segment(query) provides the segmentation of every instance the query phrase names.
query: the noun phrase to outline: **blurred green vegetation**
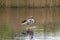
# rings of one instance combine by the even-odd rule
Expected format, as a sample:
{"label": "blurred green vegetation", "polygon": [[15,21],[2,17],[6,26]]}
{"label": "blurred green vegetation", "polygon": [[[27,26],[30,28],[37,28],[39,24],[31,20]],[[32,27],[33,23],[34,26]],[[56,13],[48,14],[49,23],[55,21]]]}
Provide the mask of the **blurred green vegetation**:
{"label": "blurred green vegetation", "polygon": [[[4,24],[5,25],[0,25],[0,40],[9,40],[7,39],[12,40],[13,40],[16,35],[18,35],[18,37],[21,31],[21,29],[17,31],[12,29],[13,28],[8,25]],[[46,24],[47,23],[43,24],[40,23],[36,24],[37,30],[35,29],[33,29],[35,32],[39,32],[43,31],[48,33],[52,33],[55,34],[59,29],[60,31],[60,23],[56,23]],[[45,30],[40,30],[40,29],[44,29]],[[36,30],[37,31],[35,31],[35,30]]]}
{"label": "blurred green vegetation", "polygon": [[[59,33],[60,27],[60,22],[54,22],[50,23],[46,23],[42,24],[40,23],[36,23],[37,30],[35,28],[34,31],[36,32],[41,32],[42,31],[46,33],[51,33],[55,35],[58,31]],[[35,31],[35,30],[36,30],[36,31]]]}
{"label": "blurred green vegetation", "polygon": [[0,25],[0,40],[7,39],[10,37],[10,38],[14,38],[13,37],[14,32],[12,30],[9,26],[4,24],[5,25]]}
{"label": "blurred green vegetation", "polygon": [[12,30],[14,29],[10,26],[5,24],[1,25],[0,26],[0,40],[13,40],[16,35],[19,35],[20,31],[21,30],[15,31],[17,30]]}

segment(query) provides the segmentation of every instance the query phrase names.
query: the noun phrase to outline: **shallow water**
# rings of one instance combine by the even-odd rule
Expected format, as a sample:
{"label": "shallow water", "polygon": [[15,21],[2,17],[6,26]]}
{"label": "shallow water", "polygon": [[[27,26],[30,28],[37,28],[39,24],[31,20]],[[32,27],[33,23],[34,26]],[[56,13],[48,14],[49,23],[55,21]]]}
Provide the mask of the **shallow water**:
{"label": "shallow water", "polygon": [[24,37],[20,36],[22,37],[14,37],[14,40],[18,40],[16,39],[21,40],[60,40],[60,33],[59,33],[55,35],[51,34],[52,33],[46,34],[44,34],[43,32],[41,33],[34,34],[33,39],[30,39],[29,36]]}
{"label": "shallow water", "polygon": [[[57,31],[60,32],[60,8],[2,8],[0,9],[0,36],[2,40],[6,40],[6,39],[4,39],[5,37],[8,38],[8,36],[16,35],[14,33],[18,33],[21,32],[22,30],[25,30],[25,28],[27,26],[21,25],[21,21],[28,18],[28,17],[31,16],[31,15],[34,16],[34,19],[35,19],[36,23],[34,24],[34,26],[37,26],[38,29],[37,31],[36,29],[33,31],[38,32],[37,34],[34,34],[34,37],[33,40],[59,40],[60,39],[60,36],[59,36],[60,34],[59,33],[57,33]],[[18,38],[20,40],[20,37],[18,37],[17,36],[13,38],[16,40]],[[5,29],[7,29],[6,31]],[[25,39],[27,39],[26,37]],[[3,33],[3,32],[5,32]],[[46,33],[46,32],[48,32]],[[9,34],[11,34],[9,35]],[[9,40],[7,39],[7,40]],[[39,33],[40,32],[40,33]],[[2,34],[2,35],[1,34]],[[19,34],[18,35],[19,35]],[[23,38],[23,37],[22,37]]]}

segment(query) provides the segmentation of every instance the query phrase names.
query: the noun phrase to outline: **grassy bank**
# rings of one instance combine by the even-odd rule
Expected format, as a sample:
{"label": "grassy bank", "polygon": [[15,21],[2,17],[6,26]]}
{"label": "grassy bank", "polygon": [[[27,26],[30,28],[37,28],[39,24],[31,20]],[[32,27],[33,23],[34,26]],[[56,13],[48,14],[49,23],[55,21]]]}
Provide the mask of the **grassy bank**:
{"label": "grassy bank", "polygon": [[60,1],[58,0],[0,0],[0,7],[55,7],[59,6],[60,8]]}

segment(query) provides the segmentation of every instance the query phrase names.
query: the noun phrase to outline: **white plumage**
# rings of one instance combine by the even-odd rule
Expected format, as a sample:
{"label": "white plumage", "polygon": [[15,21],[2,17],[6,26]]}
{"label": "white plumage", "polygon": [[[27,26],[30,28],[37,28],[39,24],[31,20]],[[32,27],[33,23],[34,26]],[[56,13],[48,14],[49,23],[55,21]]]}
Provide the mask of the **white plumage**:
{"label": "white plumage", "polygon": [[33,19],[27,19],[26,21],[21,24],[25,25],[31,25],[36,21]]}

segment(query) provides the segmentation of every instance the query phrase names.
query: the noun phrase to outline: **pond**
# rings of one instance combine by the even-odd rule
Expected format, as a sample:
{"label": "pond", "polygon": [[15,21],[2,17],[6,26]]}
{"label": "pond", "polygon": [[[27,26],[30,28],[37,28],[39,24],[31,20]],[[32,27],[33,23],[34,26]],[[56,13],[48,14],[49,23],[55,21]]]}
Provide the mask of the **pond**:
{"label": "pond", "polygon": [[[36,40],[35,38],[39,38],[37,40],[40,40],[41,37],[42,37],[42,40],[44,40],[44,37],[45,39],[48,40],[48,38],[51,38],[51,40],[58,40],[60,38],[60,36],[55,36],[58,35],[60,31],[59,30],[60,30],[60,8],[2,8],[0,9],[0,38],[1,40],[8,40],[9,39],[9,36],[13,40],[14,39],[14,36],[18,37],[16,35],[17,32],[17,35],[19,35],[19,33],[26,29],[25,28],[27,26],[21,25],[21,21],[23,21],[25,19],[29,18],[29,16],[33,16],[36,22],[35,23],[34,26],[36,26],[37,29],[34,29],[34,32],[38,32],[36,35],[34,35],[34,40]],[[38,37],[37,34],[39,35],[42,35],[42,36],[40,36]],[[39,34],[39,32],[42,32],[41,34]],[[49,35],[54,35],[50,37]],[[43,29],[43,30],[40,30],[40,29]],[[55,39],[56,37],[57,39]],[[44,36],[44,35],[46,35]],[[6,38],[8,38],[6,39]],[[43,34],[43,35],[42,34]],[[45,37],[46,36],[46,37]],[[49,39],[50,40],[50,39]]]}

